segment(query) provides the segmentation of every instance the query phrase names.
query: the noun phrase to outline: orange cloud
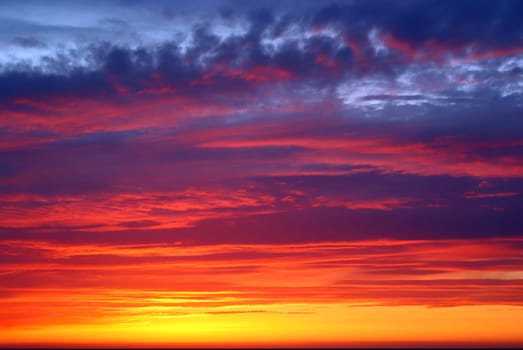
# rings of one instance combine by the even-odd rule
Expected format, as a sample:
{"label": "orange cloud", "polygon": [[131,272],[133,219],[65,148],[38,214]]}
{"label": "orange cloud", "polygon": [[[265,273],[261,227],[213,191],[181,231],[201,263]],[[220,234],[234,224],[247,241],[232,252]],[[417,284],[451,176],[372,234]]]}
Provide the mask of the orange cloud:
{"label": "orange cloud", "polygon": [[[495,177],[520,177],[523,172],[523,164],[518,157],[502,156],[482,159],[477,157],[470,158],[466,155],[482,149],[495,149],[503,146],[498,143],[477,145],[473,144],[447,143],[442,145],[443,140],[437,140],[433,143],[401,142],[385,136],[381,137],[327,138],[312,138],[308,137],[290,138],[284,136],[257,138],[260,131],[252,130],[248,139],[231,135],[225,140],[207,141],[200,143],[200,147],[210,148],[214,147],[223,148],[275,147],[290,146],[303,147],[312,151],[293,159],[296,166],[307,164],[355,165],[372,166],[386,172],[395,172],[425,175],[444,175]],[[505,146],[509,147],[513,144],[509,142]]]}
{"label": "orange cloud", "polygon": [[512,197],[517,196],[520,194],[517,192],[506,192],[486,193],[467,192],[464,194],[464,198],[471,199],[495,198],[504,197]]}
{"label": "orange cloud", "polygon": [[[0,199],[0,204],[5,214],[0,220],[0,226],[15,228],[34,228],[54,226],[86,229],[92,231],[126,230],[132,227],[146,227],[150,229],[185,227],[204,219],[242,215],[236,209],[251,209],[248,214],[270,212],[276,199],[270,195],[250,193],[247,189],[240,189],[236,192],[228,190],[205,191],[194,189],[188,189],[177,193],[145,193],[135,194],[129,193],[58,197],[49,198],[41,196],[26,194],[13,194]],[[28,206],[23,204],[37,204]]]}
{"label": "orange cloud", "polygon": [[[385,333],[383,340],[392,341],[391,325],[378,326],[389,317],[376,311],[395,313],[399,323],[397,340],[407,339],[407,325],[400,315],[410,309],[413,317],[427,317],[424,327],[442,321],[437,314],[459,309],[462,317],[469,318],[468,312],[474,308],[489,309],[491,317],[503,304],[504,316],[511,320],[523,311],[523,284],[521,252],[521,238],[479,240],[403,241],[388,240],[286,244],[227,244],[192,246],[181,244],[136,244],[132,245],[88,244],[71,245],[41,241],[2,241],[2,249],[10,259],[2,267],[0,294],[1,329],[0,343],[4,344],[25,333],[31,341],[49,342],[58,340],[57,335],[67,336],[70,342],[84,342],[89,329],[110,329],[105,340],[122,341],[121,327],[138,332],[133,341],[149,341],[145,327],[153,326],[161,340],[173,341],[164,327],[188,327],[185,340],[194,342],[199,329],[209,322],[251,322],[256,328],[256,341],[267,342],[258,336],[274,336],[273,328],[264,328],[265,322],[276,323],[291,319],[304,323],[289,325],[285,329],[292,333],[303,327],[309,328],[312,321],[324,318],[330,326],[346,312],[359,314],[360,310],[375,319],[366,331],[381,330]],[[446,320],[461,331],[440,330],[442,337],[448,340],[451,333],[462,340],[472,341],[471,333],[460,326],[460,317],[456,314]],[[346,332],[315,333],[308,341],[350,340]],[[513,341],[519,340],[516,323],[506,322],[506,335]],[[418,306],[455,307],[430,312]],[[223,340],[217,334],[205,332],[211,341]],[[436,340],[429,333],[413,340]],[[372,339],[361,335],[360,341]],[[240,335],[252,334],[245,329]],[[293,337],[280,338],[291,342]]]}

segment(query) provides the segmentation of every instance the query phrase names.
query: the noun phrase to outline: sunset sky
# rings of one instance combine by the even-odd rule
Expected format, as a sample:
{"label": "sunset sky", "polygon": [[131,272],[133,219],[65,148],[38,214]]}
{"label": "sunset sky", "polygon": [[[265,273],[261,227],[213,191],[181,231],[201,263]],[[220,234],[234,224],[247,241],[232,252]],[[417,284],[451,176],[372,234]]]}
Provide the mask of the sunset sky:
{"label": "sunset sky", "polygon": [[444,0],[352,1],[129,0],[87,1],[0,1],[0,346],[263,346],[516,345],[523,346],[523,1]]}

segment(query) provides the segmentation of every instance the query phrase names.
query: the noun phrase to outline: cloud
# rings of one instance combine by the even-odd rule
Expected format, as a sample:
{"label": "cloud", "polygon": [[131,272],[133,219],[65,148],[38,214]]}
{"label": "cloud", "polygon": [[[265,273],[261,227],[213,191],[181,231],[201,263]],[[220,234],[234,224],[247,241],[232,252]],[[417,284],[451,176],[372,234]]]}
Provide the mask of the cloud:
{"label": "cloud", "polygon": [[521,26],[521,4],[517,1],[503,1],[496,3],[485,1],[464,1],[457,3],[435,1],[396,3],[392,1],[377,1],[370,4],[360,1],[349,4],[323,6],[317,13],[315,17],[315,25],[326,25],[332,23],[338,23],[347,32],[362,30],[374,26],[391,33],[395,37],[414,48],[419,48],[430,43],[435,43],[445,45],[449,47],[479,44],[485,47],[504,47],[518,44],[523,30]]}
{"label": "cloud", "polygon": [[[6,267],[13,271],[7,276],[0,276],[5,287],[18,286],[23,289],[11,297],[9,302],[17,304],[29,296],[44,300],[37,308],[54,303],[61,297],[69,295],[75,312],[80,312],[83,300],[80,295],[91,296],[92,307],[115,312],[140,312],[140,306],[146,309],[163,308],[167,311],[216,313],[252,310],[271,310],[274,303],[298,304],[303,303],[351,303],[363,302],[375,305],[413,305],[446,306],[493,304],[521,305],[522,301],[518,294],[506,293],[506,287],[520,288],[519,270],[521,242],[518,238],[474,241],[458,240],[427,241],[423,240],[371,240],[355,242],[333,242],[298,244],[261,244],[188,246],[182,245],[77,245],[55,244],[43,241],[2,241],[2,247],[11,257]],[[147,288],[135,276],[143,276],[147,273]],[[70,279],[73,272],[82,275],[82,279]],[[40,278],[52,268],[54,273],[47,278]],[[89,318],[95,316],[90,313],[76,316]],[[105,286],[93,293],[92,287]]]}
{"label": "cloud", "polygon": [[47,4],[6,2],[2,5],[1,39],[8,44],[0,59],[0,245],[3,270],[0,274],[0,308],[10,316],[0,318],[5,330],[44,325],[61,328],[60,322],[78,327],[148,324],[154,329],[176,329],[170,321],[199,330],[224,328],[192,326],[192,320],[268,320],[272,317],[319,317],[332,308],[354,305],[372,308],[443,306],[521,306],[521,214],[523,183],[522,61],[520,2],[428,2],[356,1],[337,4],[267,1],[253,5],[246,2],[99,2],[96,7],[84,2]]}
{"label": "cloud", "polygon": [[[283,14],[271,10],[247,11],[243,20],[247,29],[237,34],[225,34],[221,29],[206,22],[195,24],[188,35],[191,39],[183,43],[168,37],[148,45],[115,41],[111,36],[101,45],[98,40],[71,46],[67,49],[50,52],[33,65],[14,60],[5,64],[0,77],[0,85],[10,86],[1,89],[3,98],[35,98],[44,94],[66,94],[76,96],[86,91],[100,95],[150,94],[157,92],[197,95],[221,92],[257,91],[261,82],[302,83],[316,89],[335,88],[341,83],[349,84],[349,90],[358,89],[350,84],[363,84],[365,78],[357,82],[352,74],[368,76],[366,86],[370,94],[352,93],[363,98],[360,102],[373,103],[375,95],[390,95],[390,89],[401,88],[402,94],[391,99],[404,104],[414,104],[416,100],[446,103],[443,99],[457,89],[471,89],[475,91],[487,87],[482,84],[481,77],[495,69],[493,62],[482,63],[473,70],[473,62],[466,65],[452,65],[456,60],[469,58],[498,60],[497,64],[506,64],[505,56],[519,56],[518,48],[504,49],[492,48],[500,55],[488,55],[482,51],[476,52],[474,41],[462,45],[464,52],[455,52],[442,47],[437,67],[434,60],[419,60],[427,55],[414,46],[433,42],[419,37],[401,38],[402,26],[423,17],[414,15],[421,11],[416,4],[393,6],[387,2],[370,5],[357,3],[343,7],[319,9],[315,20],[309,21],[293,13]],[[460,6],[434,4],[430,11],[455,14],[457,33],[466,32],[459,27],[484,23],[484,15],[493,23],[499,23],[505,16],[512,21],[511,8],[518,3],[504,2],[500,4],[482,4],[496,9],[471,15],[479,17],[467,25],[460,22]],[[494,83],[497,87],[506,86],[503,96],[509,96],[518,91],[517,83],[504,78]],[[444,38],[442,24],[429,21],[423,26],[434,26],[435,46]],[[431,94],[419,94],[428,88],[422,85],[428,75],[439,78],[440,83],[430,89]],[[120,18],[102,18],[103,23],[118,23],[118,27],[134,25]],[[389,24],[383,16],[390,8],[393,20]],[[397,50],[408,56],[406,61],[396,57]],[[487,40],[490,36],[473,36],[473,40]],[[340,21],[349,27],[340,29],[334,25]],[[366,48],[380,46],[379,54]],[[417,99],[401,97],[411,95],[425,96]],[[359,13],[367,16],[358,20],[354,17]],[[379,9],[374,16],[369,8]]]}
{"label": "cloud", "polygon": [[42,41],[35,37],[16,37],[10,42],[16,45],[18,45],[25,48],[44,48],[48,46]]}
{"label": "cloud", "polygon": [[470,199],[478,199],[489,198],[510,197],[517,196],[520,194],[517,192],[506,192],[486,193],[466,192],[464,195],[465,198]]}

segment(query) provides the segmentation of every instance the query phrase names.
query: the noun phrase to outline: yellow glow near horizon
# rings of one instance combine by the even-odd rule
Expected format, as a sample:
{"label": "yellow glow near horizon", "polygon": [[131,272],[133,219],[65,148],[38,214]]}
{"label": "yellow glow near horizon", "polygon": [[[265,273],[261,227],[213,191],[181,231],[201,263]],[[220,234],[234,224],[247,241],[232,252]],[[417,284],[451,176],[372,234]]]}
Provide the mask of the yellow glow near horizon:
{"label": "yellow glow near horizon", "polygon": [[[506,342],[523,345],[523,308],[520,304],[521,284],[519,265],[508,266],[502,258],[497,269],[486,270],[470,269],[463,261],[491,261],[492,257],[518,256],[519,240],[470,242],[458,241],[389,241],[345,242],[295,245],[184,247],[174,252],[171,247],[147,246],[137,261],[135,250],[142,247],[113,247],[113,254],[104,259],[110,247],[71,247],[73,257],[79,251],[91,252],[97,264],[31,265],[12,264],[8,271],[25,284],[24,273],[63,287],[27,286],[6,289],[0,304],[0,345],[49,345],[146,346],[197,346],[286,345],[301,346],[337,344],[444,343],[466,342],[479,344]],[[190,260],[168,264],[151,258],[156,256],[173,258],[170,254],[195,257]],[[69,250],[47,244],[42,251],[62,256]],[[126,264],[111,264],[118,254],[129,256]],[[392,269],[375,270],[375,261]],[[443,267],[431,268],[439,261],[444,261]],[[273,252],[274,256],[265,256],[263,252]]]}
{"label": "yellow glow near horizon", "polygon": [[44,344],[49,343],[84,344],[173,344],[179,343],[208,344],[229,343],[262,345],[267,344],[318,343],[385,342],[411,341],[465,342],[469,341],[482,342],[504,341],[523,344],[523,307],[492,305],[431,308],[420,306],[353,306],[341,304],[301,304],[287,305],[269,305],[266,312],[247,312],[239,313],[219,311],[211,314],[172,315],[156,313],[142,314],[134,318],[131,322],[101,323],[42,326],[30,328],[4,328],[0,336],[0,342],[4,344],[19,342]]}

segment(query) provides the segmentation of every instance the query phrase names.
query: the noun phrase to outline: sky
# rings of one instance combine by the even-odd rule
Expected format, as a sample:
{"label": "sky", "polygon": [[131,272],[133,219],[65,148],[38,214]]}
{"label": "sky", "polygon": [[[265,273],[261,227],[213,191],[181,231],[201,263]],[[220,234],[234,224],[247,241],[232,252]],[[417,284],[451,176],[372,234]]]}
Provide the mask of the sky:
{"label": "sky", "polygon": [[184,0],[3,1],[0,11],[0,346],[83,346],[312,346],[523,345],[523,7],[523,1],[447,0],[288,1]]}

